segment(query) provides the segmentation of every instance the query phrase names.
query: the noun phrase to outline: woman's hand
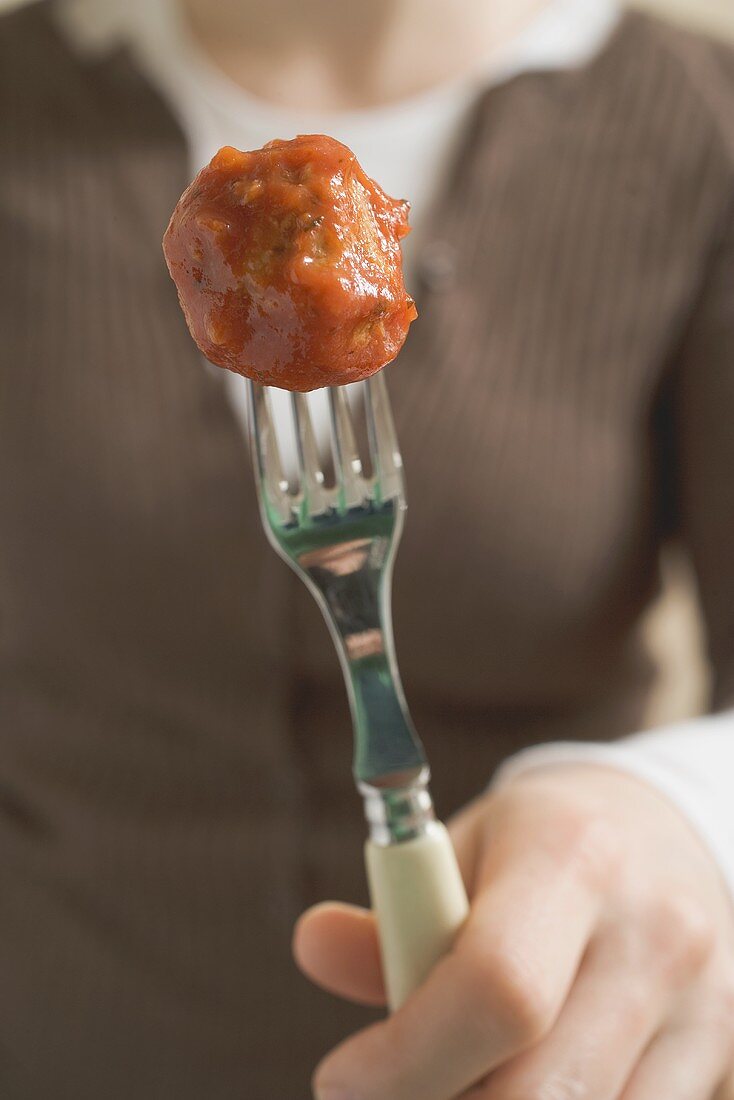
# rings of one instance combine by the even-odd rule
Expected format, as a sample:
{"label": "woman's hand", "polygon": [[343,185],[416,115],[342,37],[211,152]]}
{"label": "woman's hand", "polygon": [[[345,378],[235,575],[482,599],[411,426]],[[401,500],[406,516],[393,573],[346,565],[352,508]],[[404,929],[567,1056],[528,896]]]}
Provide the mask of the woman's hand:
{"label": "woman's hand", "polygon": [[[452,1100],[465,1094],[473,1100],[713,1100],[734,1059],[734,918],[731,902],[713,860],[676,808],[642,782],[605,768],[559,766],[526,773],[473,803],[450,826],[472,903],[471,914],[453,950],[395,1015],[348,1039],[323,1061],[314,1076],[317,1100]],[[377,1005],[383,998],[375,924],[365,911],[329,904],[308,911],[297,925],[293,947],[300,966],[318,984],[350,1000]]]}

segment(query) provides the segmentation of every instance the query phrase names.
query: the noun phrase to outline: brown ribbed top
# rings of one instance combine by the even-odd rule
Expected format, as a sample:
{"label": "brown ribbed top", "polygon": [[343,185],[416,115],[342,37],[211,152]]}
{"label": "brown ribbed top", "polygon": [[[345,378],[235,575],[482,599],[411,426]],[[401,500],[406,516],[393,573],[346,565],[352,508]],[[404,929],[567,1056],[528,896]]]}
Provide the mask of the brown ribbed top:
{"label": "brown ribbed top", "polygon": [[[186,149],[175,123],[123,53],[99,63],[73,58],[41,5],[0,21],[0,517],[0,1092],[5,1100],[224,1100],[306,1096],[310,1066],[335,1039],[366,1016],[309,989],[288,960],[290,926],[303,905],[327,895],[360,898],[362,820],[350,780],[348,715],[332,649],[315,607],[267,546],[259,527],[246,451],[218,377],[202,370],[160,255],[160,237],[186,178]],[[442,813],[476,793],[502,754],[543,737],[616,736],[639,723],[653,671],[639,643],[639,620],[655,591],[662,541],[679,533],[696,565],[715,673],[716,704],[734,703],[734,70],[729,50],[640,16],[627,16],[602,54],[581,71],[525,74],[483,96],[420,258],[419,319],[389,379],[408,475],[411,509],[396,576],[395,625],[408,697],[430,754]]]}

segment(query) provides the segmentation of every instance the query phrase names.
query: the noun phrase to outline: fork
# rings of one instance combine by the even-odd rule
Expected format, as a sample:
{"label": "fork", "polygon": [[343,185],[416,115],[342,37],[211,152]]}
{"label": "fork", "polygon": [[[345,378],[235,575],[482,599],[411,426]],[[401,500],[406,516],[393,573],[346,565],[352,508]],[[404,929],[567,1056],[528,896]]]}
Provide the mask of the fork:
{"label": "fork", "polygon": [[437,961],[448,951],[469,910],[466,893],[448,832],[436,818],[428,785],[429,765],[410,718],[398,672],[391,622],[391,582],[394,560],[404,524],[406,501],[403,470],[384,376],[381,372],[363,383],[371,477],[364,476],[351,412],[344,388],[330,388],[328,392],[335,485],[326,486],[306,394],[291,393],[299,480],[293,490],[285,479],[267,388],[249,382],[252,451],[261,516],[266,534],[276,551],[300,577],[321,607],[339,656],[349,698],[354,736],[354,778],[362,795],[369,832],[364,854],[372,905],[377,918],[388,1006],[393,1011],[421,984]]}

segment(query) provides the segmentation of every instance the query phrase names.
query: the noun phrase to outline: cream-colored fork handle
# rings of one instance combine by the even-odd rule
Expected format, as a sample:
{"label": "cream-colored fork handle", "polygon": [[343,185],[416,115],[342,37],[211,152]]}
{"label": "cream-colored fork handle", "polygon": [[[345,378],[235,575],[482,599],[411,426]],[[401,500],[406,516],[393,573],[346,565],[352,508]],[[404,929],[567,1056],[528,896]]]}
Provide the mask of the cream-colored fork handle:
{"label": "cream-colored fork handle", "polygon": [[399,1007],[411,992],[422,983],[435,964],[450,948],[468,913],[468,901],[449,834],[440,822],[431,822],[424,834],[410,840],[382,846],[369,839],[366,845],[366,864],[373,909],[378,920],[384,977],[389,1008],[393,1010]]}

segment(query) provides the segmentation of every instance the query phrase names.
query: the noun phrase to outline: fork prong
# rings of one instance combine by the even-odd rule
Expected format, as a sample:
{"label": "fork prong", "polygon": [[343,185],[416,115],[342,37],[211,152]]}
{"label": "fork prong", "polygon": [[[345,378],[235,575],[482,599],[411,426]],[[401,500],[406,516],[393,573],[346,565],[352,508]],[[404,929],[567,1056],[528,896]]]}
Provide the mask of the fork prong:
{"label": "fork prong", "polygon": [[328,392],[335,471],[340,507],[347,508],[358,505],[365,499],[366,493],[362,473],[362,465],[360,460],[347,396],[343,387],[330,387]]}
{"label": "fork prong", "polygon": [[291,403],[296,432],[296,444],[303,511],[307,514],[318,515],[326,511],[328,504],[328,493],[324,486],[324,481],[312,419],[306,394],[298,392],[291,392]]}
{"label": "fork prong", "polygon": [[375,473],[375,494],[378,501],[391,499],[404,493],[404,482],[402,468],[402,459],[393,420],[389,396],[384,376],[384,371],[380,371],[368,379],[365,386],[365,406],[369,444],[372,462]]}
{"label": "fork prong", "polygon": [[288,523],[292,518],[292,500],[289,493],[288,481],[284,476],[270,404],[267,388],[249,380],[248,384],[251,433],[250,434],[253,462],[261,488],[261,501],[268,510],[269,518],[274,518],[283,523]]}

